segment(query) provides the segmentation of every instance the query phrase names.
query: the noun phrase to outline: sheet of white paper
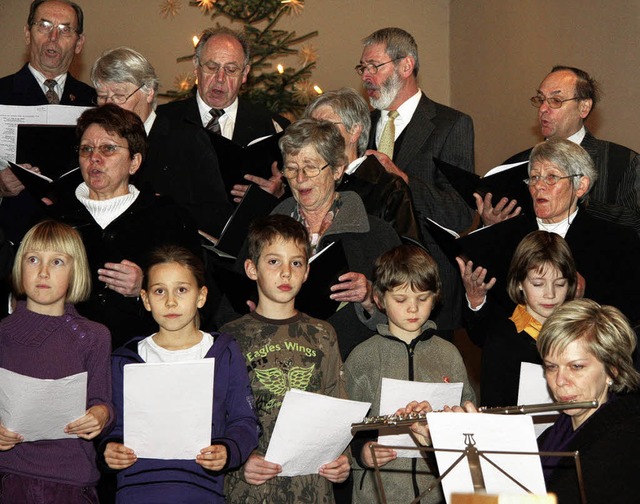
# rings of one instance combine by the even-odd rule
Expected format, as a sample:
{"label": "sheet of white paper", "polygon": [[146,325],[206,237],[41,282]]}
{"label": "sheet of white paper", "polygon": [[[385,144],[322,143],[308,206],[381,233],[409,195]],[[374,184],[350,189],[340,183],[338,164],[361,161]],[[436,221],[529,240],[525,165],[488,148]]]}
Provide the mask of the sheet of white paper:
{"label": "sheet of white paper", "polygon": [[[550,396],[544,374],[544,370],[542,366],[537,364],[522,362],[520,372],[518,398],[518,405],[551,403],[555,401]],[[536,435],[538,436],[554,423],[555,419],[561,414],[558,412],[545,412],[534,414],[534,424]]]}
{"label": "sheet of white paper", "polygon": [[488,170],[484,176],[485,177],[516,167],[526,163],[528,163],[528,161],[522,161],[520,162],[502,165],[497,166]]}
{"label": "sheet of white paper", "polygon": [[269,461],[280,464],[283,470],[278,476],[292,476],[318,473],[321,466],[336,459],[345,449],[351,440],[351,424],[362,420],[371,406],[369,403],[340,399],[295,389],[291,389],[285,394],[265,457]]}
{"label": "sheet of white paper", "polygon": [[[380,406],[380,415],[394,414],[400,408],[404,407],[413,400],[428,400],[434,410],[442,409],[446,405],[460,405],[463,383],[428,383],[382,378]],[[418,446],[408,433],[402,434],[379,435],[379,442],[386,445],[397,446]],[[418,450],[396,450],[398,457],[413,458],[419,458],[423,455]]]}
{"label": "sheet of white paper", "polygon": [[[538,450],[531,417],[524,415],[511,416],[485,413],[427,413],[427,419],[434,448],[465,450],[465,434],[473,434],[476,448],[481,452],[492,451],[516,451],[532,453]],[[485,456],[535,494],[545,494],[546,492],[539,455],[486,454]],[[449,504],[453,493],[474,493],[467,458],[463,458],[456,466],[442,481],[444,494]],[[526,492],[488,462],[481,457],[480,461],[487,494],[498,494],[502,493],[521,494]],[[462,453],[435,451],[440,474],[444,473]]]}
{"label": "sheet of white paper", "polygon": [[16,162],[17,136],[18,124],[51,125],[75,125],[79,116],[89,107],[81,107],[66,105],[12,106],[14,105],[0,105],[0,159]]}
{"label": "sheet of white paper", "polygon": [[0,421],[10,430],[21,434],[25,441],[34,441],[52,439],[77,438],[77,435],[69,435],[64,433],[64,427],[71,422],[81,417],[86,413],[87,399],[87,372],[85,372],[55,380],[35,378],[15,373],[0,367]]}
{"label": "sheet of white paper", "polygon": [[170,363],[151,363],[131,364],[124,366],[124,444],[135,451],[136,455],[141,458],[168,459],[194,459],[201,449],[211,445],[211,431],[213,402],[214,358],[201,360]]}

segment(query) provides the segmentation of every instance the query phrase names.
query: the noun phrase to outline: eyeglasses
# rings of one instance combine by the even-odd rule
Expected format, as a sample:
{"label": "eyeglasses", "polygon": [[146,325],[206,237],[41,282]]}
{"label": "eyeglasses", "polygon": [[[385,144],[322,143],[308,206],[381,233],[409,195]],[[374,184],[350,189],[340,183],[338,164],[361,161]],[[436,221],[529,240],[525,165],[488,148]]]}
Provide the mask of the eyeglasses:
{"label": "eyeglasses", "polygon": [[217,75],[221,68],[225,75],[229,77],[236,77],[241,74],[245,67],[240,67],[236,65],[231,65],[231,64],[223,66],[219,64],[211,62],[203,63],[198,63],[204,74],[211,75]]}
{"label": "eyeglasses", "polygon": [[102,144],[97,146],[86,145],[80,145],[75,147],[76,152],[78,153],[80,157],[87,158],[91,156],[96,149],[102,156],[107,157],[113,156],[117,151],[117,149],[124,149],[129,150],[128,147],[111,144]]}
{"label": "eyeglasses", "polygon": [[55,25],[51,22],[47,20],[40,20],[38,21],[34,22],[30,25],[35,26],[38,33],[45,34],[50,34],[54,28],[58,31],[59,35],[65,37],[70,37],[77,33],[77,29],[74,28],[67,24],[61,24]]}
{"label": "eyeglasses", "polygon": [[362,76],[366,70],[369,74],[374,75],[378,73],[379,68],[389,63],[394,62],[403,58],[395,58],[390,60],[376,65],[372,63],[362,64],[356,65],[354,68],[357,73]]}
{"label": "eyeglasses", "polygon": [[537,175],[533,175],[528,178],[523,180],[524,183],[530,186],[535,186],[540,180],[544,181],[546,185],[551,186],[557,184],[559,180],[570,178],[583,176],[582,172],[577,174],[575,174],[564,176],[560,176],[552,174],[548,174],[544,176]]}
{"label": "eyeglasses", "polygon": [[317,177],[320,173],[322,171],[330,165],[328,163],[321,167],[309,166],[305,166],[301,168],[295,167],[285,167],[282,171],[283,175],[288,179],[293,179],[297,178],[298,174],[301,170],[307,178],[312,178]]}
{"label": "eyeglasses", "polygon": [[557,109],[561,108],[564,102],[575,100],[580,100],[580,97],[575,97],[563,100],[559,98],[555,97],[550,97],[546,98],[540,95],[530,97],[530,102],[535,108],[540,108],[545,101],[546,101],[549,107],[553,109]]}
{"label": "eyeglasses", "polygon": [[131,93],[129,95],[119,94],[114,94],[110,96],[106,95],[98,95],[94,100],[95,105],[103,105],[109,101],[109,100],[113,103],[117,105],[121,105],[127,102],[129,98],[130,98],[145,85],[143,84],[137,88]]}

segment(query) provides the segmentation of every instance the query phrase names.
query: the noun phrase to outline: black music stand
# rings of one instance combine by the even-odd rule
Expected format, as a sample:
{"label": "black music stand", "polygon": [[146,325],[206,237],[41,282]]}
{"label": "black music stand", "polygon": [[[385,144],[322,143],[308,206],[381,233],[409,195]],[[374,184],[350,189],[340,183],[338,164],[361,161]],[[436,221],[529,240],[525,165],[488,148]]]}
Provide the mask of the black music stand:
{"label": "black music stand", "polygon": [[[578,482],[581,499],[581,504],[587,504],[580,460],[579,451],[567,452],[559,452],[539,451],[535,452],[478,450],[475,446],[474,433],[465,433],[465,450],[428,447],[427,446],[417,447],[392,446],[377,444],[370,444],[376,480],[380,493],[382,504],[387,504],[386,496],[383,485],[380,470],[375,453],[375,447],[409,450],[416,450],[422,452],[444,452],[461,453],[460,457],[453,462],[429,487],[410,503],[416,504],[439,484],[462,460],[467,459],[474,489],[474,493],[486,493],[485,485],[480,460],[483,459],[528,493],[533,493],[517,480],[488,458],[487,454],[514,455],[527,455],[546,456],[573,457],[575,461]],[[420,443],[413,432],[408,431],[418,445]]]}

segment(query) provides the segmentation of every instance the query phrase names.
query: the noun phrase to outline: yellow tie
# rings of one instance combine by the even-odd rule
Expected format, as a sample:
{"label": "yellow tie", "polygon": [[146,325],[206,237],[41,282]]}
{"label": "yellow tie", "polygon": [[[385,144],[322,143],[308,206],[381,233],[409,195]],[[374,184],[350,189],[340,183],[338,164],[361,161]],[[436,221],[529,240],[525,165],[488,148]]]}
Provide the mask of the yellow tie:
{"label": "yellow tie", "polygon": [[394,120],[399,114],[397,110],[393,110],[388,113],[388,119],[386,123],[379,141],[378,150],[379,151],[385,154],[390,158],[393,159],[394,146],[395,138],[395,127]]}

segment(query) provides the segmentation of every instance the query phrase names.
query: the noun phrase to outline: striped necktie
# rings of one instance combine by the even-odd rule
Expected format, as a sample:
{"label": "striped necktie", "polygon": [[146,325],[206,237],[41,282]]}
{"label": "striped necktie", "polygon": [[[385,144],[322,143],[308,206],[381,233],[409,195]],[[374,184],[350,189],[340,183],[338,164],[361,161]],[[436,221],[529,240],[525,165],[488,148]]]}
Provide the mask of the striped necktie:
{"label": "striped necktie", "polygon": [[225,113],[224,109],[217,109],[211,108],[209,114],[213,117],[207,124],[205,128],[215,134],[221,135],[221,127],[219,122],[219,118]]}

